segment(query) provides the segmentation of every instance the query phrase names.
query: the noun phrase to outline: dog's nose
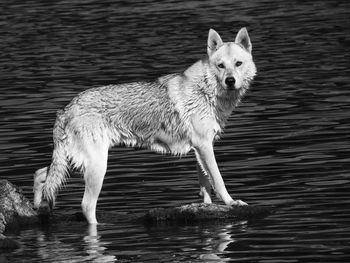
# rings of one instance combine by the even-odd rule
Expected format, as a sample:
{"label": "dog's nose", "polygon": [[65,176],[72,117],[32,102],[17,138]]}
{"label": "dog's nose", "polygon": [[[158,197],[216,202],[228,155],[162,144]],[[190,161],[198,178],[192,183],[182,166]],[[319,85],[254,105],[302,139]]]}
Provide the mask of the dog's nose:
{"label": "dog's nose", "polygon": [[233,77],[229,77],[225,79],[225,83],[228,87],[232,88],[234,86],[235,82],[235,78]]}

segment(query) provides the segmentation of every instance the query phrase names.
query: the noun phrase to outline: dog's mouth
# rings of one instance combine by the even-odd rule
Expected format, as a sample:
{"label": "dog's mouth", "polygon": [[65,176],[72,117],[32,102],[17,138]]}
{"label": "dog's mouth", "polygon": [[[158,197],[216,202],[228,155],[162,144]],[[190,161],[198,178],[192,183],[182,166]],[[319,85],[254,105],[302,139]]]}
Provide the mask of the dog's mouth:
{"label": "dog's mouth", "polygon": [[234,84],[232,85],[226,85],[227,90],[232,91],[236,90],[237,89]]}
{"label": "dog's mouth", "polygon": [[225,90],[230,91],[228,92],[238,91],[242,88],[241,87],[237,85],[233,84],[234,85],[224,85]]}
{"label": "dog's mouth", "polygon": [[231,95],[235,96],[235,94],[239,91],[233,86],[234,87],[229,87],[225,85],[222,85],[219,91],[218,96],[221,97],[233,96]]}

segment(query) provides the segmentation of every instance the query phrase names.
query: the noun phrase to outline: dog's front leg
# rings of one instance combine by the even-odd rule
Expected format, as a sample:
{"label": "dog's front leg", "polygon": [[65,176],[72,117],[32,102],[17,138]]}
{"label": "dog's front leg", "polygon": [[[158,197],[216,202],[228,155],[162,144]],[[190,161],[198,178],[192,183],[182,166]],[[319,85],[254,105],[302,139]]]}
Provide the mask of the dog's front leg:
{"label": "dog's front leg", "polygon": [[247,205],[246,203],[240,200],[233,200],[228,193],[221,175],[216,162],[213,147],[211,142],[201,144],[201,145],[195,148],[196,154],[198,160],[205,172],[210,176],[209,180],[214,190],[219,198],[227,205]]}

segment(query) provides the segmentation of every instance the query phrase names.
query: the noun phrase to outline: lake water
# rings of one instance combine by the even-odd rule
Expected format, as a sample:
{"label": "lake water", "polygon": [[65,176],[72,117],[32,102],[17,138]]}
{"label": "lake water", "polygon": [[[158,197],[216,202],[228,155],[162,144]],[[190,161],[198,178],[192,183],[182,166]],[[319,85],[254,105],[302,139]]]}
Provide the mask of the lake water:
{"label": "lake water", "polygon": [[[10,235],[22,244],[21,248],[11,252],[0,252],[0,262],[262,262],[350,262],[350,1],[191,1],[181,2],[176,0],[156,1],[83,1],[70,0],[49,2],[34,1],[1,1],[0,6],[0,176],[22,187],[25,195],[32,199],[32,175],[34,170],[49,165],[52,151],[52,132],[56,111],[63,108],[77,93],[89,88],[108,84],[142,80],[151,80],[160,75],[182,71],[206,54],[207,33],[210,27],[216,29],[225,41],[232,41],[240,28],[246,26],[251,36],[254,57],[258,70],[258,75],[242,104],[234,112],[223,137],[215,146],[217,161],[229,191],[235,197],[254,205],[273,205],[277,209],[274,214],[260,220],[214,222],[186,225],[168,225],[148,226],[125,221],[104,223],[93,230],[84,224],[65,224],[55,227],[24,230]],[[199,201],[195,161],[193,153],[181,158],[155,154],[145,150],[115,148],[110,152],[108,169],[97,210],[122,213],[141,212],[156,207],[167,207]],[[57,199],[57,211],[64,213],[79,212],[83,191],[83,180],[74,175]]]}

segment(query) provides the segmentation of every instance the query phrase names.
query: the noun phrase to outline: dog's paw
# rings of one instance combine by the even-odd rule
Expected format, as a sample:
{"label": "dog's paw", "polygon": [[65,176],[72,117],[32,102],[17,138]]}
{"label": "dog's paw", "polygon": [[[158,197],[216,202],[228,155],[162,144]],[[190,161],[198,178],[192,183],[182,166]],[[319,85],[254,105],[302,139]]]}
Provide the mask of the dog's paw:
{"label": "dog's paw", "polygon": [[38,209],[37,208],[38,217],[41,223],[45,225],[49,223],[52,215],[51,210],[47,201],[42,201]]}
{"label": "dog's paw", "polygon": [[52,209],[51,208],[48,202],[47,201],[43,201],[39,204],[41,205],[36,209],[38,213],[38,214],[42,215],[46,215],[50,214]]}
{"label": "dog's paw", "polygon": [[239,200],[232,200],[229,205],[232,206],[247,206],[248,204],[246,202]]}

